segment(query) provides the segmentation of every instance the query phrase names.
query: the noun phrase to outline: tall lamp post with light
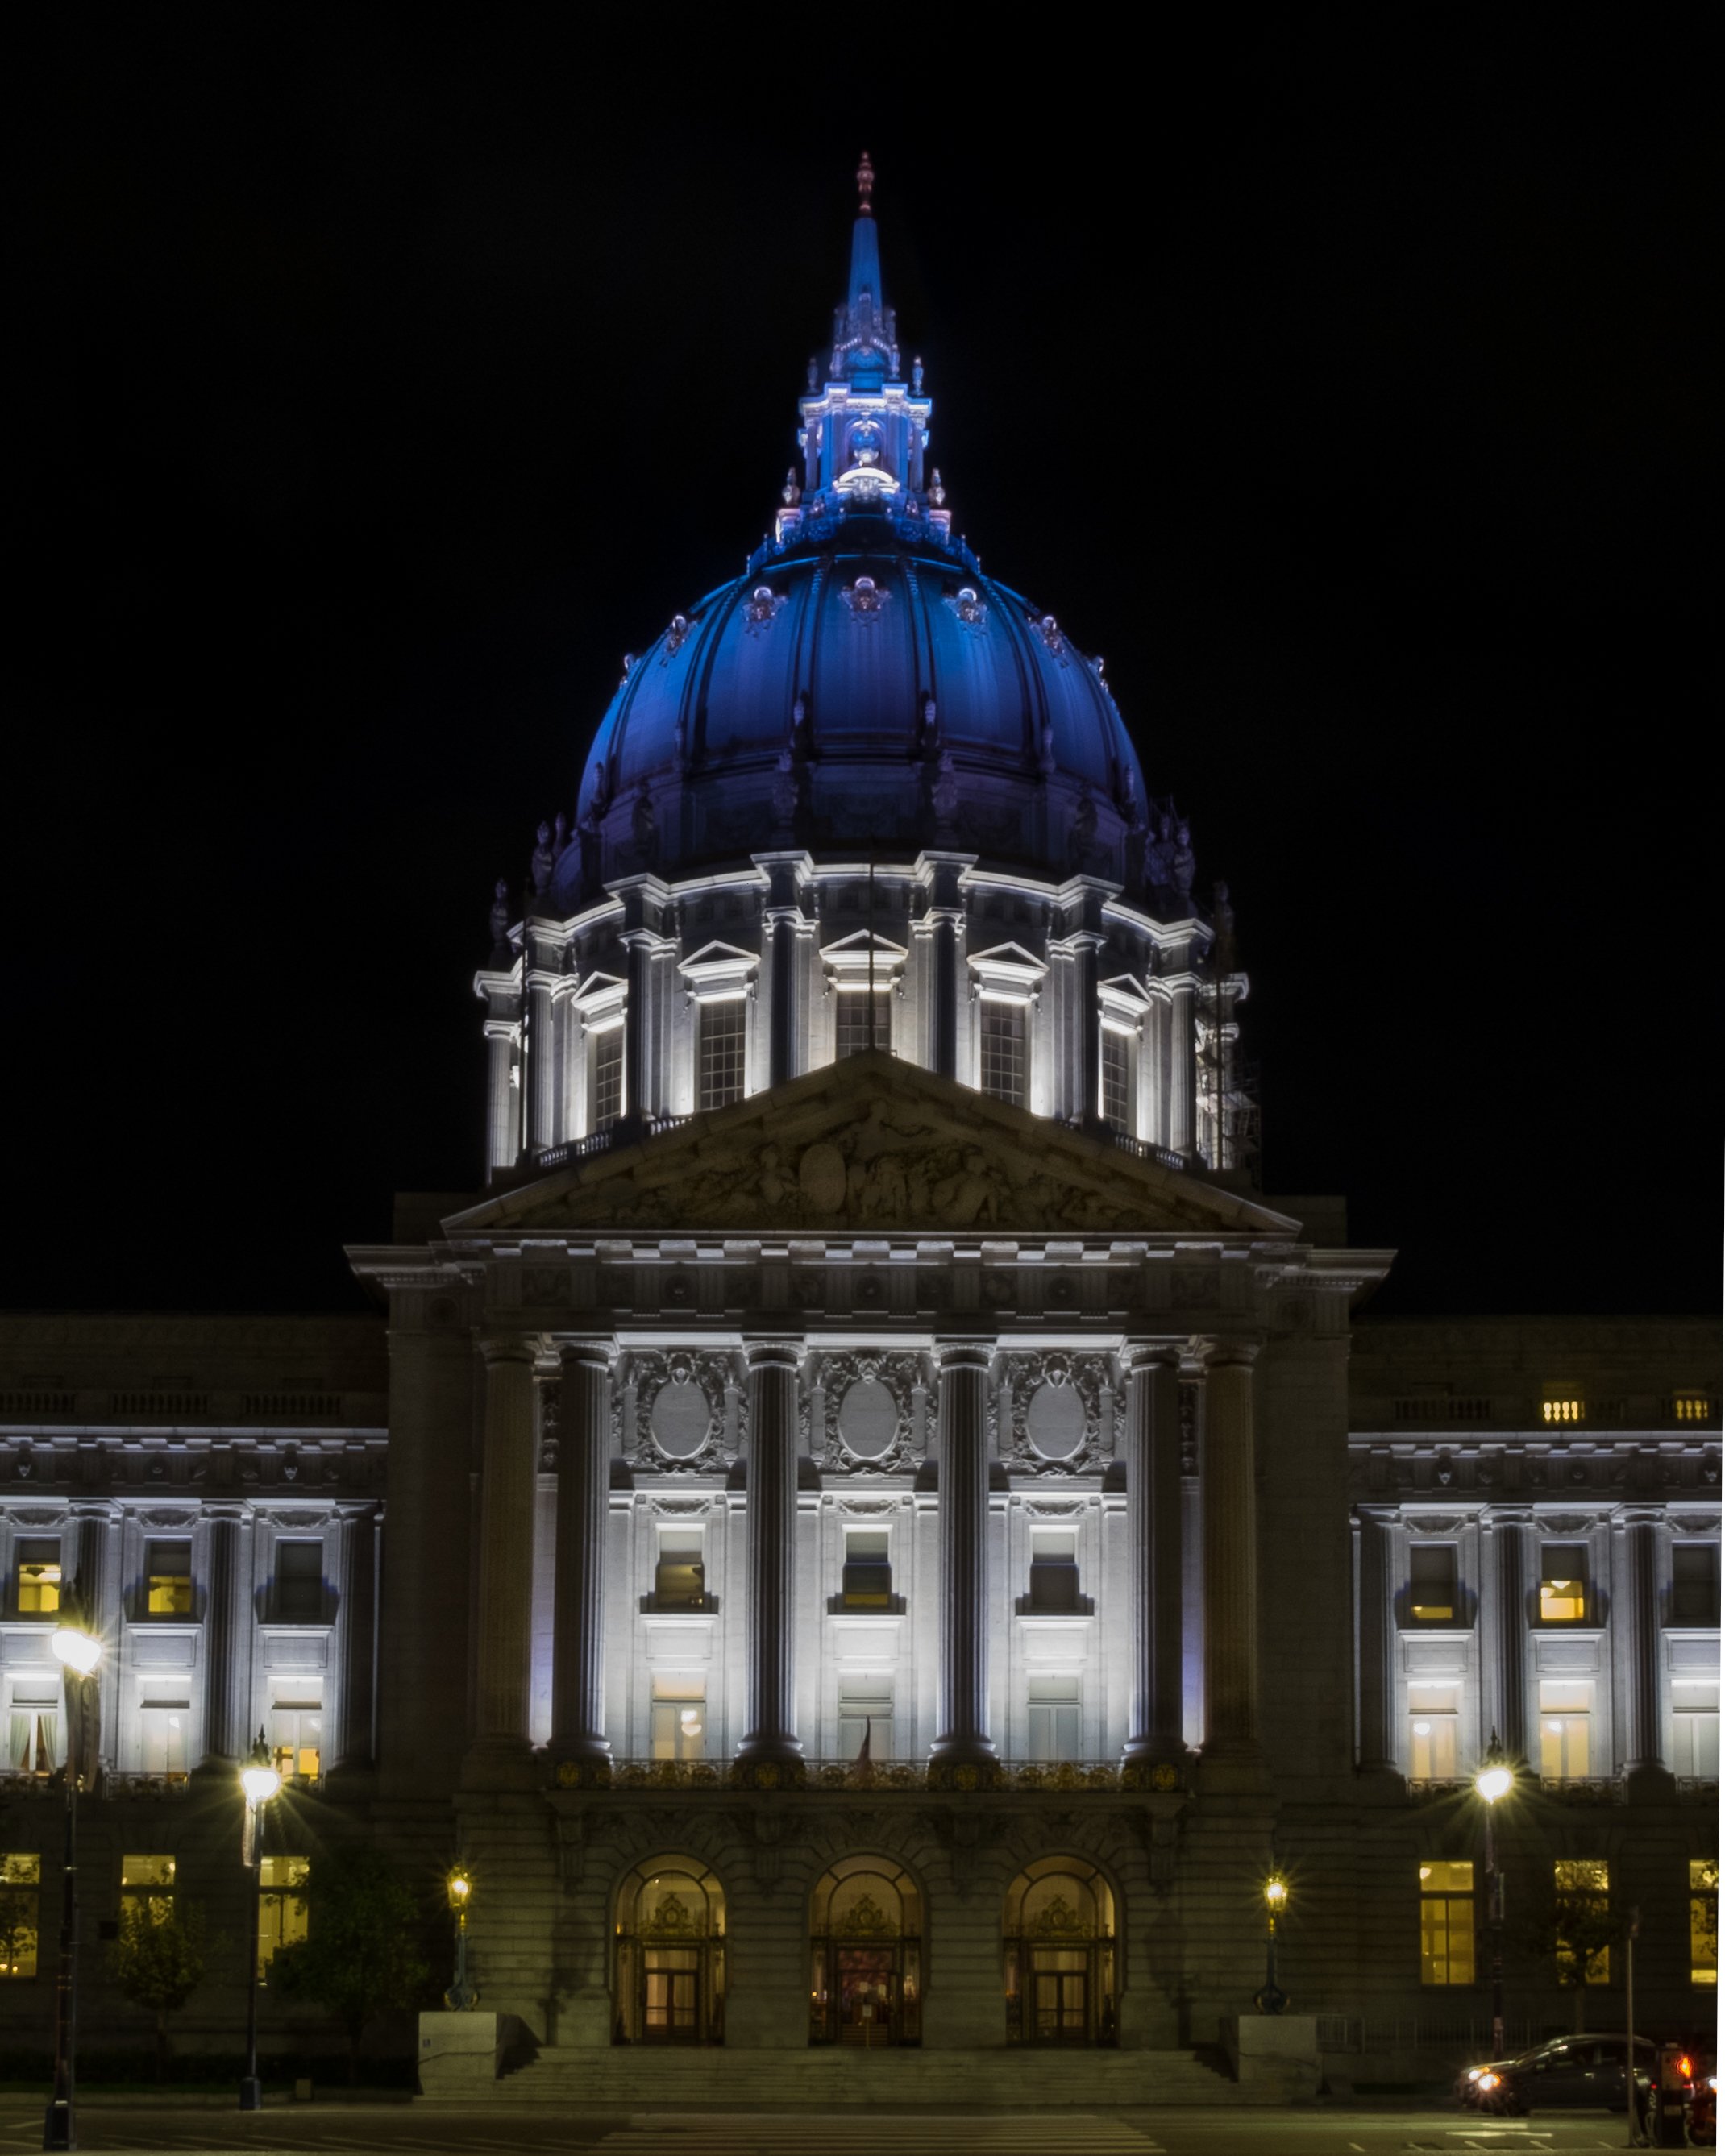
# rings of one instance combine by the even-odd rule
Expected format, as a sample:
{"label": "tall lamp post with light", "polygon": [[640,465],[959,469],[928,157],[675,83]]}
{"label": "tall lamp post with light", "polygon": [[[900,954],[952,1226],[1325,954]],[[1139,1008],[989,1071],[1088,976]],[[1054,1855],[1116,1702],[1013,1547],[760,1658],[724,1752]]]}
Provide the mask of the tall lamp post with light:
{"label": "tall lamp post with light", "polygon": [[64,1853],[59,1960],[56,1989],[54,2084],[44,2118],[44,2150],[69,2150],[76,2148],[74,2089],[77,1931],[76,1865],[77,1794],[86,1776],[93,1782],[100,1752],[98,1668],[102,1655],[101,1641],[90,1625],[87,1609],[78,1582],[69,1583],[59,1598],[59,1621],[50,1638],[51,1650],[62,1668],[66,1707]]}
{"label": "tall lamp post with light", "polygon": [[1512,1767],[1503,1754],[1495,1730],[1472,1785],[1484,1804],[1486,1826],[1486,1921],[1491,1972],[1493,2059],[1504,2058],[1506,2047],[1503,1999],[1502,1951],[1503,1903],[1502,1878],[1497,1861],[1494,1824],[1496,1805],[1512,1791],[1515,1779]]}
{"label": "tall lamp post with light", "polygon": [[458,1862],[447,1875],[446,1887],[449,1902],[454,1918],[455,1950],[454,1979],[445,1995],[445,2005],[453,2011],[466,2011],[476,2005],[477,1991],[470,1982],[467,1969],[467,1911],[473,1884],[465,1865]]}
{"label": "tall lamp post with light", "polygon": [[247,2030],[245,2071],[240,2083],[239,2107],[244,2112],[262,2108],[261,2087],[257,2068],[259,1922],[261,1883],[261,1827],[263,1808],[279,1794],[282,1779],[271,1761],[262,1728],[239,1776],[246,1804],[242,1857],[249,1871],[249,1958],[247,1967]]}
{"label": "tall lamp post with light", "polygon": [[1279,1873],[1272,1873],[1263,1885],[1262,1892],[1267,1915],[1266,1981],[1254,2000],[1261,2013],[1277,2015],[1284,2011],[1289,1999],[1276,1981],[1276,1928],[1278,1918],[1287,1904],[1289,1889]]}

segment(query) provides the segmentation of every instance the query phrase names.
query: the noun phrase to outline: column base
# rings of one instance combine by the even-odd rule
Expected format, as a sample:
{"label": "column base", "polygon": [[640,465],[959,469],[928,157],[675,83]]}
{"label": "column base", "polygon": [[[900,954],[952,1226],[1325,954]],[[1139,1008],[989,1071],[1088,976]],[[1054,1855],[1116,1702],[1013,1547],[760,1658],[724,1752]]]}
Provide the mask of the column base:
{"label": "column base", "polygon": [[553,1764],[553,1782],[560,1789],[603,1788],[610,1786],[613,1780],[613,1761],[609,1746],[602,1740],[571,1740],[562,1744],[554,1738],[549,1748]]}
{"label": "column base", "polygon": [[986,1738],[947,1737],[937,1740],[931,1750],[927,1773],[929,1789],[966,1790],[998,1786],[1004,1773],[991,1742]]}
{"label": "column base", "polygon": [[1269,1794],[1273,1786],[1266,1760],[1261,1750],[1255,1744],[1234,1744],[1218,1748],[1207,1745],[1199,1754],[1195,1777],[1196,1786],[1200,1793],[1249,1794]]}
{"label": "column base", "polygon": [[1193,1763],[1183,1745],[1173,1746],[1146,1739],[1129,1741],[1122,1751],[1121,1763],[1122,1784],[1125,1788],[1173,1794],[1188,1788]]}
{"label": "column base", "polygon": [[807,1779],[807,1763],[796,1740],[745,1739],[732,1763],[730,1778],[733,1784],[769,1790],[778,1788],[803,1787]]}
{"label": "column base", "polygon": [[1662,1804],[1676,1801],[1676,1779],[1671,1771],[1660,1763],[1647,1763],[1630,1767],[1625,1774],[1625,1793],[1630,1804]]}
{"label": "column base", "polygon": [[479,1738],[469,1748],[463,1760],[461,1788],[471,1790],[506,1790],[537,1789],[542,1779],[541,1768],[526,1738],[493,1736]]}

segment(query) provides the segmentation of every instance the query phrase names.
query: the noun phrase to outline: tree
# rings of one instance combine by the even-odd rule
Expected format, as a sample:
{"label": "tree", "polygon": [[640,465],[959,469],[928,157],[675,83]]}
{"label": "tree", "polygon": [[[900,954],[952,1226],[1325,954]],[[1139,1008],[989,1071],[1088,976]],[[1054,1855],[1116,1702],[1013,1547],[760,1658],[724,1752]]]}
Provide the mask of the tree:
{"label": "tree", "polygon": [[[39,1943],[39,1892],[33,1867],[27,1876],[9,1873],[5,1860],[0,1860],[0,1976],[17,1974],[26,1963],[33,1966]],[[24,1867],[37,1865],[34,1858],[12,1859],[12,1864],[21,1875]]]}
{"label": "tree", "polygon": [[377,1851],[360,1849],[315,1859],[301,1893],[308,1906],[308,1936],[280,1948],[270,1962],[270,1979],[286,1995],[319,2006],[340,2024],[349,2040],[348,2081],[357,2081],[360,2044],[367,2025],[383,2010],[411,2006],[422,1994],[431,1972],[418,1948],[422,1912],[411,1889]]}
{"label": "tree", "polygon": [[157,2078],[164,2078],[171,2051],[167,2018],[182,2006],[205,1975],[207,1938],[203,1911],[194,1905],[183,1907],[173,1895],[128,1897],[121,1912],[117,1940],[108,1948],[108,1973],[124,1995],[155,2015]]}
{"label": "tree", "polygon": [[1586,2021],[1586,1988],[1608,1981],[1610,1948],[1622,1933],[1622,1922],[1609,1908],[1608,1866],[1601,1860],[1559,1860],[1554,1864],[1552,1897],[1540,1917],[1523,1936],[1527,1948],[1553,1960],[1558,1985],[1574,1989],[1576,2030],[1583,2030]]}

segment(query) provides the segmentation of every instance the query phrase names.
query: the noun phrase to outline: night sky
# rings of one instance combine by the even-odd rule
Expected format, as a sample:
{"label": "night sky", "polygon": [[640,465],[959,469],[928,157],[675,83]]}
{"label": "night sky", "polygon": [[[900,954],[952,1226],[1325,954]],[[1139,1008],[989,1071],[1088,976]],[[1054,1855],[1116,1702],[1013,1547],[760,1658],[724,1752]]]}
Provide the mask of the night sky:
{"label": "night sky", "polygon": [[794,451],[795,399],[842,293],[858,151],[873,153],[888,297],[936,401],[932,458],[983,561],[1101,653],[1155,793],[1191,814],[1203,890],[1225,875],[1237,903],[1271,1192],[1347,1191],[1354,1240],[1402,1251],[1381,1311],[1705,1311],[1717,1300],[1719,1101],[1715,946],[1720,416],[1707,290],[1724,251],[1702,10],[1548,13],[1424,9],[1389,35],[1325,10],[1198,45],[1102,40],[1103,18],[973,17],[941,33],[896,17],[809,38],[787,17],[736,15],[698,48],[665,12],[635,49],[596,42],[598,13],[499,11],[459,37],[377,14],[214,11],[48,28],[13,73],[12,584],[8,642],[8,1306],[358,1307],[340,1246],[388,1236],[392,1189],[475,1188],[480,1172],[483,1051],[471,988],[495,876],[521,881],[539,816],[566,808],[623,654],[743,563]]}

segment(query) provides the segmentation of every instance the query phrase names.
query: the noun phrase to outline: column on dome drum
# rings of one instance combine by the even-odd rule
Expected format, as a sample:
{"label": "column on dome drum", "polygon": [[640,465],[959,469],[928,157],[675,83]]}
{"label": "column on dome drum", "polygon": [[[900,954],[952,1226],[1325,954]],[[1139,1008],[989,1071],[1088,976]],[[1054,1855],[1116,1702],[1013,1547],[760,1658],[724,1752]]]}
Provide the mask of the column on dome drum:
{"label": "column on dome drum", "polygon": [[1207,1728],[1204,1749],[1207,1757],[1251,1757],[1259,1751],[1255,1493],[1252,1344],[1227,1342],[1213,1348],[1208,1370],[1204,1471]]}
{"label": "column on dome drum", "polygon": [[795,1731],[794,1545],[797,1476],[797,1413],[800,1347],[792,1340],[753,1342],[747,1347],[750,1413],[747,1485],[747,1542],[748,1591],[748,1729],[738,1750],[738,1758],[757,1763],[793,1762],[803,1750]]}
{"label": "column on dome drum", "polygon": [[1137,1345],[1127,1351],[1128,1383],[1124,1450],[1127,1472],[1127,1569],[1131,1596],[1131,1689],[1126,1759],[1180,1761],[1183,1758],[1178,1351],[1174,1346]]}
{"label": "column on dome drum", "polygon": [[606,1759],[610,1753],[604,1731],[604,1581],[610,1476],[609,1430],[610,1350],[601,1342],[583,1342],[562,1346],[557,1496],[552,1751],[557,1758]]}
{"label": "column on dome drum", "polygon": [[476,1753],[498,1760],[528,1756],[533,1530],[536,1476],[531,1350],[520,1339],[495,1339],[482,1343],[485,1370],[484,1447],[481,1480]]}
{"label": "column on dome drum", "polygon": [[947,1344],[939,1348],[938,1447],[938,1510],[940,1527],[940,1732],[932,1749],[934,1758],[955,1763],[993,1760],[995,1749],[987,1731],[988,1676],[987,1388],[990,1350],[977,1343]]}

